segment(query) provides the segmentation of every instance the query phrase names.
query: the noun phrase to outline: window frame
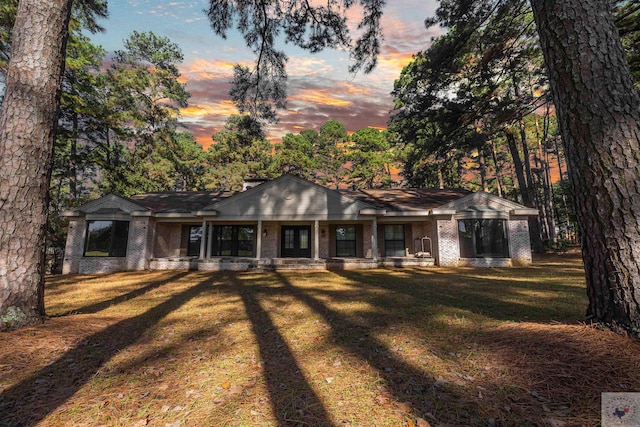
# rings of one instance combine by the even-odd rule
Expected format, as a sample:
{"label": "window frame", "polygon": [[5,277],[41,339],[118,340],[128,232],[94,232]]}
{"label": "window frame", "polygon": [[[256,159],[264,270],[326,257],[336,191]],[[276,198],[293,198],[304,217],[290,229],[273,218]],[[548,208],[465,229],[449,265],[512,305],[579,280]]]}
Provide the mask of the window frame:
{"label": "window frame", "polygon": [[[255,256],[255,238],[256,228],[252,225],[226,224],[224,225],[212,225],[211,257],[228,257],[251,258]],[[251,230],[249,234],[252,239],[239,239],[241,234],[240,229],[244,229]],[[251,246],[250,255],[247,247]]]}
{"label": "window frame", "polygon": [[[357,226],[354,224],[339,224],[335,226],[335,240],[336,258],[353,258],[357,257]],[[339,228],[352,229],[353,237],[352,239],[340,238]],[[340,243],[345,244],[342,249],[343,250],[348,249],[348,252],[341,252]]]}
{"label": "window frame", "polygon": [[[384,245],[384,249],[385,257],[406,257],[406,253],[405,224],[384,224],[383,231]],[[388,239],[387,229],[391,227],[400,227],[402,239],[397,238],[397,230],[393,231],[393,239]],[[402,254],[399,255],[400,251],[398,247],[396,247],[401,241],[401,250]],[[390,254],[390,247],[393,247],[394,254]]]}
{"label": "window frame", "polygon": [[[130,221],[124,220],[87,220],[84,246],[83,257],[94,258],[126,258],[128,250],[128,245],[130,226]],[[107,251],[102,251],[98,254],[93,254],[96,250],[89,250],[93,240],[92,235],[100,230],[91,230],[92,226],[97,223],[111,223],[108,238],[108,246]],[[123,243],[123,247],[119,247]]]}
{"label": "window frame", "polygon": [[[508,220],[500,218],[457,218],[458,241],[460,258],[473,259],[496,258],[510,258],[510,246],[508,228]],[[493,234],[486,235],[486,230],[491,230],[492,228],[494,233],[496,229],[500,230],[501,235],[497,236]],[[495,221],[501,222],[498,228],[490,223]],[[464,224],[464,231],[463,231],[460,224]],[[468,227],[471,231],[466,231]],[[462,239],[466,239],[465,243]],[[500,245],[498,248],[498,241]]]}
{"label": "window frame", "polygon": [[[203,229],[202,225],[189,225],[188,227],[186,255],[189,257],[195,257],[200,255],[201,243],[204,236]],[[192,240],[192,229],[201,229],[199,239]]]}

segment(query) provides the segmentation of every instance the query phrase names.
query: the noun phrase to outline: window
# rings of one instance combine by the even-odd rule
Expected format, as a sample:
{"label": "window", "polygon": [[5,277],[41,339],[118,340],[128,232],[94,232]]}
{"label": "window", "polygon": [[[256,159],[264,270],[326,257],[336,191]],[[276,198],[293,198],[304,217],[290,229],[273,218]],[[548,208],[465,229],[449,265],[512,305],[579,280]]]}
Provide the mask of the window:
{"label": "window", "polygon": [[385,225],[384,228],[385,252],[385,256],[392,257],[402,257],[406,256],[405,248],[404,233],[404,228],[403,224],[395,224],[391,225]]}
{"label": "window", "polygon": [[87,236],[84,256],[89,257],[126,257],[127,248],[129,225],[129,221],[119,221],[89,220],[87,226]]}
{"label": "window", "polygon": [[222,226],[213,226],[212,256],[227,256],[252,257],[254,253],[254,228],[251,226],[226,225]]}
{"label": "window", "polygon": [[356,257],[356,225],[340,225],[336,227],[336,257]]}
{"label": "window", "polygon": [[487,257],[498,258],[505,258],[509,256],[509,252],[506,229],[506,221],[497,219],[466,219],[458,221],[458,229],[460,249],[460,256],[463,258],[483,258]]}
{"label": "window", "polygon": [[189,232],[187,248],[187,256],[199,256],[200,252],[200,248],[202,237],[202,226],[195,226],[191,225],[193,226],[189,226]]}

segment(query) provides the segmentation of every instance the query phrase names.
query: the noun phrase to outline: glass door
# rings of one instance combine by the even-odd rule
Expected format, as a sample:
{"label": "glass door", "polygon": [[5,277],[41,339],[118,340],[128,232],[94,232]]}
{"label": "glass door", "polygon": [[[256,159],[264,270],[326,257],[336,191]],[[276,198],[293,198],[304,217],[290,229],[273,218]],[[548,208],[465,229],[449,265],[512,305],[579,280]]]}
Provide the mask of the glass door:
{"label": "glass door", "polygon": [[282,244],[281,257],[307,258],[311,257],[311,226],[282,226]]}

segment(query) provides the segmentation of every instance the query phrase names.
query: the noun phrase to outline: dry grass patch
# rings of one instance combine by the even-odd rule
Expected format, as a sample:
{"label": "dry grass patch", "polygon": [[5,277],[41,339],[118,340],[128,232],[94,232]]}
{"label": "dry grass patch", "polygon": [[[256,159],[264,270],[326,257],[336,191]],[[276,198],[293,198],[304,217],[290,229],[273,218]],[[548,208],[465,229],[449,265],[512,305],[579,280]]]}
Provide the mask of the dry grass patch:
{"label": "dry grass patch", "polygon": [[0,426],[368,426],[439,425],[541,425],[589,426],[598,424],[600,391],[640,391],[640,345],[634,340],[578,324],[586,305],[583,274],[577,255],[538,260],[532,267],[509,269],[440,268],[413,270],[382,270],[351,272],[231,273],[171,272],[123,273],[108,275],[50,277],[47,283],[47,307],[52,318],[43,325],[0,335]]}

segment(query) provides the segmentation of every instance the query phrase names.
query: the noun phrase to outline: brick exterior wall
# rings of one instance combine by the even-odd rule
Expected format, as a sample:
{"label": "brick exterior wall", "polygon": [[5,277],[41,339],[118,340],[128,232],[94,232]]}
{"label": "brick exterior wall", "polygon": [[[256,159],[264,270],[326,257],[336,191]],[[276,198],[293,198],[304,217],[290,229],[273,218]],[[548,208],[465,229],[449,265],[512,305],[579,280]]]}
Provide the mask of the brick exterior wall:
{"label": "brick exterior wall", "polygon": [[459,246],[457,228],[457,220],[438,220],[438,250],[437,255],[438,265],[445,266],[501,267],[506,267],[514,265],[528,265],[532,262],[528,221],[526,217],[515,217],[507,221],[508,236],[509,242],[510,258],[469,258],[461,259],[459,253]]}
{"label": "brick exterior wall", "polygon": [[434,255],[439,266],[457,266],[460,258],[459,251],[457,228],[457,221],[453,219],[437,219],[436,223],[437,231],[437,250]]}
{"label": "brick exterior wall", "polygon": [[150,226],[152,225],[149,217],[133,217],[130,223],[126,262],[126,270],[144,270],[148,268],[148,261],[151,256],[150,244],[149,243],[151,232]]}
{"label": "brick exterior wall", "polygon": [[198,270],[198,260],[190,258],[163,258],[159,259],[151,259],[149,263],[149,270],[189,270],[191,271]]}
{"label": "brick exterior wall", "polygon": [[[319,228],[319,258],[325,259],[330,257],[330,240],[329,236],[331,231],[329,225],[320,223]],[[322,230],[326,231],[325,232],[325,236],[322,238]],[[314,237],[314,232],[312,226],[312,240]]]}
{"label": "brick exterior wall", "polygon": [[182,233],[182,224],[178,223],[157,223],[156,227],[154,249],[151,255],[156,258],[171,257],[178,257],[182,255],[180,251],[181,247]]}
{"label": "brick exterior wall", "polygon": [[109,273],[123,271],[127,271],[127,258],[123,257],[82,257],[82,253],[79,262],[80,266],[79,271],[80,274],[90,274]]}
{"label": "brick exterior wall", "polygon": [[424,252],[431,252],[432,256],[434,254],[433,250],[433,246],[435,238],[431,221],[426,222],[414,223],[412,226],[411,242],[407,242],[410,254],[415,254],[422,251],[422,238],[426,236],[430,238],[432,242],[432,247],[429,246],[428,240],[424,240]]}
{"label": "brick exterior wall", "polygon": [[509,258],[464,258],[459,260],[458,266],[481,267],[489,267],[493,268],[504,267],[508,267],[512,266],[512,260]]}
{"label": "brick exterior wall", "polygon": [[528,218],[524,217],[514,217],[508,222],[510,252],[513,265],[526,265],[531,264],[532,260],[530,241],[530,235],[529,231]]}
{"label": "brick exterior wall", "polygon": [[364,223],[363,226],[363,231],[362,235],[363,243],[363,254],[364,258],[373,259],[371,235],[372,231],[372,223]]}
{"label": "brick exterior wall", "polygon": [[62,274],[76,274],[80,273],[80,261],[84,252],[84,242],[85,234],[87,231],[87,221],[83,218],[71,218],[69,221],[69,227],[67,233],[67,241],[64,247],[64,258],[62,261]]}
{"label": "brick exterior wall", "polygon": [[279,231],[280,229],[277,223],[262,223],[263,231],[266,230],[267,232],[267,236],[262,235],[262,249],[261,258],[277,258],[279,253],[278,242],[279,244]]}
{"label": "brick exterior wall", "polygon": [[151,256],[151,248],[154,232],[155,220],[148,217],[133,217],[130,222],[126,257],[84,257],[84,247],[86,236],[86,220],[82,218],[70,220],[63,264],[63,274],[82,274],[105,273],[130,270],[144,270],[149,267],[148,262]]}

